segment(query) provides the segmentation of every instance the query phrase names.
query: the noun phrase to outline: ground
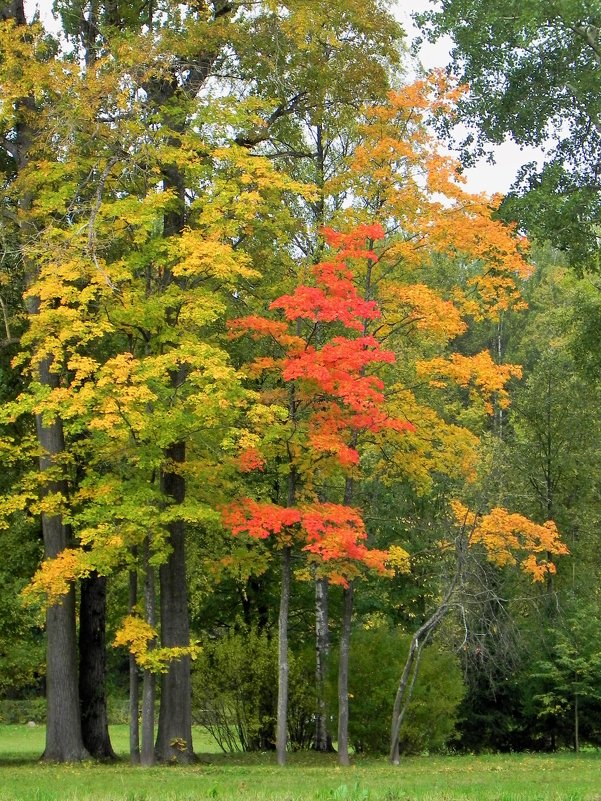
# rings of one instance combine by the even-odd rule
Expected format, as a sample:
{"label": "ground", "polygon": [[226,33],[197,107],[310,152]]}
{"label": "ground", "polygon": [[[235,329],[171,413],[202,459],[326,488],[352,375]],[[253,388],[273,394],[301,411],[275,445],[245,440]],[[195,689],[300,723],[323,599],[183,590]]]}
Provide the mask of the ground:
{"label": "ground", "polygon": [[388,765],[385,760],[357,759],[351,768],[341,769],[336,765],[335,757],[312,754],[291,754],[289,767],[278,769],[272,754],[221,755],[204,732],[195,731],[195,748],[200,752],[198,764],[187,768],[172,767],[145,769],[131,767],[126,760],[127,730],[124,725],[112,728],[113,742],[124,760],[114,765],[83,764],[63,766],[41,764],[36,761],[43,749],[43,727],[0,726],[0,801],[167,801],[203,801],[208,798],[228,801],[468,801],[601,801],[601,753],[545,755],[519,754],[512,755],[423,757],[406,758],[398,769]]}

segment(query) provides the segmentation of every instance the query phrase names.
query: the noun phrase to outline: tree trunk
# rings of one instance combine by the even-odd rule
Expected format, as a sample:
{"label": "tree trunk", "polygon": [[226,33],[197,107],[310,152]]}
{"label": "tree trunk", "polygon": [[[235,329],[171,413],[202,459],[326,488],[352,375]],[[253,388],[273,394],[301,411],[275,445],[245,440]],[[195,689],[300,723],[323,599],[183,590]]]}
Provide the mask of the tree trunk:
{"label": "tree trunk", "polygon": [[[193,760],[192,734],[190,656],[184,656],[170,662],[168,671],[161,676],[161,695],[156,750],[158,761],[188,763]],[[167,562],[160,567],[160,594],[161,642],[164,647],[189,647],[190,643],[185,556],[185,529],[183,520],[177,520],[169,526],[170,535],[168,541],[172,550]],[[177,503],[182,503],[185,496],[185,482],[183,477],[170,469],[162,474],[162,491]],[[177,443],[167,450],[166,455],[176,466],[185,463],[185,444]]]}
{"label": "tree trunk", "polygon": [[[155,765],[154,730],[154,712],[156,685],[156,676],[146,667],[143,674],[142,705],[142,733],[141,764],[145,766]],[[154,569],[149,561],[150,553],[150,544],[147,536],[144,545],[144,575],[145,617],[148,624],[154,628],[156,624],[155,595]],[[149,648],[154,648],[154,642],[149,644]]]}
{"label": "tree trunk", "polygon": [[13,19],[17,25],[26,25],[26,19],[24,11],[24,5],[23,0],[4,0],[0,5],[0,20],[4,21],[9,19]]}
{"label": "tree trunk", "polygon": [[[139,700],[139,675],[137,663],[134,655],[130,652],[129,657],[129,729],[130,759],[131,763],[135,765],[140,764]],[[138,586],[138,576],[137,569],[133,568],[129,574],[129,599],[128,610],[131,616],[134,612],[137,604]],[[136,556],[136,548],[132,554]]]}
{"label": "tree trunk", "polygon": [[330,648],[328,600],[328,578],[317,578],[315,582],[316,622],[316,669],[315,673],[316,685],[316,711],[314,745],[315,750],[321,752],[333,752],[332,740],[328,730],[328,713],[325,688]]}
{"label": "tree trunk", "polygon": [[83,743],[90,755],[96,759],[109,760],[116,758],[109,736],[106,690],[106,577],[100,576],[95,571],[81,582],[80,622],[79,635],[79,692],[81,707],[81,719]]}
{"label": "tree trunk", "polygon": [[574,747],[575,753],[579,753],[580,749],[579,734],[579,697],[577,691],[574,696]]}
{"label": "tree trunk", "polygon": [[391,731],[390,762],[397,766],[400,762],[399,737],[402,724],[412,696],[415,683],[418,674],[419,664],[423,648],[430,634],[429,629],[422,639],[415,634],[412,639],[409,652],[397,692],[393,709]]}
{"label": "tree trunk", "polygon": [[347,767],[350,763],[348,748],[348,733],[349,717],[348,694],[349,661],[351,626],[353,607],[353,585],[351,581],[348,587],[343,590],[343,610],[342,627],[340,643],[338,689],[338,702],[339,706],[338,719],[338,760],[340,765]]}
{"label": "tree trunk", "polygon": [[291,582],[291,547],[287,545],[282,548],[281,567],[281,591],[278,630],[278,696],[276,734],[276,741],[277,763],[281,766],[286,765],[287,739],[287,719],[289,664],[288,647],[288,624]]}
{"label": "tree trunk", "polygon": [[[75,590],[72,585],[66,595],[55,605],[48,607],[46,614],[47,657],[46,668],[47,717],[45,750],[42,758],[49,761],[66,762],[83,760],[88,756],[82,737],[81,728],[77,665],[77,645],[75,611]],[[57,419],[46,425],[39,415],[36,420],[38,439],[42,451],[39,461],[42,475],[53,466],[56,458],[64,452],[64,440],[62,422]],[[68,546],[68,532],[59,515],[51,517],[43,513],[42,522],[45,558],[54,558]],[[53,387],[57,385],[57,377],[50,372],[48,360],[40,364],[39,375],[41,385]],[[66,496],[65,481],[51,481],[44,485],[44,494],[60,493]]]}
{"label": "tree trunk", "polygon": [[423,649],[449,610],[451,600],[462,575],[464,547],[460,542],[457,547],[458,557],[458,563],[455,575],[448,587],[444,597],[432,614],[413,635],[397,691],[393,708],[389,758],[392,764],[398,765],[400,760],[399,747],[399,736],[402,723],[412,697],[419,669],[419,665]]}

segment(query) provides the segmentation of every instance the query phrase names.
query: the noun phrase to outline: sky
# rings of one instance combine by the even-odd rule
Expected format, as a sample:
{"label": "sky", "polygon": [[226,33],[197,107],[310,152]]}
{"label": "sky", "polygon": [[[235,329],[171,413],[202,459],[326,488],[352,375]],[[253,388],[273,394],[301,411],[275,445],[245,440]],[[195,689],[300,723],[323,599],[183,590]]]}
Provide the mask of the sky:
{"label": "sky", "polygon": [[[474,192],[498,193],[505,194],[513,182],[520,166],[526,162],[539,159],[543,152],[534,148],[521,149],[509,140],[493,149],[495,164],[490,164],[485,160],[480,161],[475,167],[465,171],[468,190]],[[436,4],[436,0],[397,0],[392,5],[393,11],[406,29],[409,42],[418,34],[411,18],[412,13],[430,8]],[[420,50],[419,59],[425,68],[443,67],[448,64],[451,41],[448,37],[434,44],[425,43]],[[47,23],[51,21],[52,0],[25,0],[27,13],[32,14],[35,8],[39,8],[43,20]]]}
{"label": "sky", "polygon": [[[506,194],[514,180],[519,169],[524,163],[541,160],[543,152],[540,148],[527,147],[521,148],[508,139],[502,145],[491,148],[495,163],[491,164],[484,158],[474,167],[465,171],[468,191]],[[409,42],[417,36],[418,31],[411,17],[413,13],[436,8],[438,4],[437,0],[398,0],[392,4],[397,17],[405,28]],[[425,69],[447,66],[450,61],[449,53],[452,46],[452,39],[447,36],[433,44],[425,42],[419,51],[419,60]]]}

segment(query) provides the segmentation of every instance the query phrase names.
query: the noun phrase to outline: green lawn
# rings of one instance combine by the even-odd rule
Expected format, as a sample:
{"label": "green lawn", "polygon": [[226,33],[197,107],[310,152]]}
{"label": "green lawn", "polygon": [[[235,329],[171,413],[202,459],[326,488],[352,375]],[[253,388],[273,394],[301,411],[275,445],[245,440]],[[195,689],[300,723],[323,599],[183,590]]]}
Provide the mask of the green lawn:
{"label": "green lawn", "polygon": [[[278,770],[272,755],[251,755],[229,756],[218,754],[208,738],[199,731],[195,731],[195,747],[200,754],[198,763],[188,768],[170,767],[146,769],[132,768],[125,759],[116,765],[87,764],[62,766],[41,764],[36,761],[43,747],[43,727],[0,726],[0,800],[49,801],[199,801],[218,798],[227,801],[376,801],[530,801],[601,801],[601,753],[547,755],[424,757],[406,759],[400,768],[393,768],[383,760],[358,759],[351,768],[340,769],[332,757],[309,754],[292,754],[288,768]],[[123,725],[112,729],[114,744],[121,754],[127,751],[127,730]]]}

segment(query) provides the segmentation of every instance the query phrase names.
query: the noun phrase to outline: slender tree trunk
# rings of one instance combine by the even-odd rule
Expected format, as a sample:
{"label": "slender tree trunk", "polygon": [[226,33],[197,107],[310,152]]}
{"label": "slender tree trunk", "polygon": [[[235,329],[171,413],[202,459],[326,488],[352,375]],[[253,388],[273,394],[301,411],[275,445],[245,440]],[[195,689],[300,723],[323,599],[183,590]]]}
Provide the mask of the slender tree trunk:
{"label": "slender tree trunk", "polygon": [[287,719],[288,697],[289,664],[288,643],[288,625],[291,584],[291,547],[287,545],[282,548],[281,561],[281,586],[280,605],[278,625],[278,696],[276,734],[276,741],[277,763],[281,766],[286,765],[287,741]]}
{"label": "slender tree trunk", "polygon": [[340,643],[338,687],[338,760],[340,765],[347,767],[350,763],[348,745],[349,706],[348,699],[349,657],[352,615],[353,611],[353,585],[351,581],[348,587],[343,590],[343,610],[342,627]]}
{"label": "slender tree trunk", "polygon": [[331,737],[328,730],[328,713],[325,688],[330,648],[328,600],[328,578],[316,578],[315,583],[316,633],[316,669],[315,673],[316,685],[316,713],[314,743],[315,750],[321,752],[333,752]]}
{"label": "slender tree trunk", "polygon": [[[130,759],[131,763],[135,765],[140,764],[139,699],[139,675],[137,663],[134,655],[130,653],[129,658],[129,729]],[[138,588],[138,574],[137,569],[133,568],[129,574],[129,601],[128,606],[129,614],[132,615],[137,604]],[[136,550],[133,551],[134,558],[136,554]]]}
{"label": "slender tree trunk", "polygon": [[[338,760],[340,765],[346,766],[350,764],[348,749],[348,737],[349,715],[348,692],[349,662],[354,590],[352,580],[343,592],[343,612],[339,652],[338,697]],[[345,481],[345,485],[343,502],[345,506],[351,506],[354,489],[353,478],[347,477]],[[352,447],[357,447],[358,433],[354,432],[351,442]],[[368,271],[366,296],[369,290],[371,271],[371,266]],[[368,331],[364,320],[363,331]]]}
{"label": "slender tree trunk", "polygon": [[[168,671],[161,676],[161,695],[156,750],[158,760],[166,762],[175,761],[186,764],[193,760],[192,734],[190,656],[184,656],[170,662]],[[164,647],[189,647],[190,640],[185,555],[185,529],[183,520],[177,520],[169,526],[170,535],[168,541],[172,550],[167,562],[160,567],[161,627],[161,642]],[[174,470],[164,472],[162,478],[163,492],[177,503],[182,503],[185,496],[185,479]],[[182,442],[170,447],[166,454],[176,467],[185,462],[185,447]]]}
{"label": "slender tree trunk", "polygon": [[457,566],[456,571],[439,605],[432,614],[413,635],[398,687],[393,708],[391,730],[389,758],[392,764],[398,765],[400,760],[399,747],[399,736],[402,723],[412,697],[423,648],[449,611],[451,600],[461,579],[463,567],[464,550],[465,546],[462,541],[457,543]]}
{"label": "slender tree trunk", "polygon": [[422,650],[430,634],[429,630],[422,641],[416,634],[412,639],[409,652],[401,678],[395,699],[393,711],[391,730],[390,762],[397,766],[400,762],[399,738],[402,724],[412,696],[415,683],[418,673]]}
{"label": "slender tree trunk", "polygon": [[95,571],[81,582],[80,620],[79,637],[79,691],[81,707],[81,719],[83,743],[91,756],[97,759],[111,760],[116,758],[109,737],[106,686],[106,577],[98,575]]}
{"label": "slender tree trunk", "polygon": [[[142,741],[140,761],[143,766],[152,766],[155,762],[154,733],[154,713],[156,686],[156,678],[154,673],[145,667],[143,674],[142,703]],[[154,569],[149,561],[150,551],[150,544],[147,536],[144,545],[144,589],[146,622],[154,628],[156,624]],[[155,643],[150,643],[148,647],[153,648]]]}
{"label": "slender tree trunk", "polygon": [[579,697],[577,691],[574,695],[574,747],[575,753],[579,753],[580,749],[579,736]]}

